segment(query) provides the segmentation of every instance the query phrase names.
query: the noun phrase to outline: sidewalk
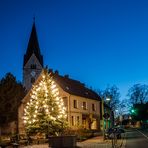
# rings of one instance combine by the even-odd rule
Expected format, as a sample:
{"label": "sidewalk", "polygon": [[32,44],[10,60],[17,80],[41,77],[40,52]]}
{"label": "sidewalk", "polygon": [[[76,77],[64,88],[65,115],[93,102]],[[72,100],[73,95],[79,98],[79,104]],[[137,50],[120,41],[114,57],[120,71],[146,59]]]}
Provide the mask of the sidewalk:
{"label": "sidewalk", "polygon": [[[77,147],[84,148],[99,148],[97,147],[104,148],[111,148],[111,142],[108,140],[103,141],[103,137],[101,136],[96,136],[98,137],[94,137],[89,139],[82,142],[77,142]],[[49,148],[48,145],[49,144],[41,144],[37,145],[32,145],[26,146],[22,146],[19,148]]]}
{"label": "sidewalk", "polygon": [[[77,142],[77,147],[80,148],[110,148],[112,147],[112,143],[111,140],[105,140],[104,142],[103,137],[104,136],[97,136],[86,140],[82,142]],[[49,148],[48,144],[47,143],[45,144],[40,144],[25,146],[21,146],[18,148]],[[125,147],[125,143],[124,139],[118,139],[118,144],[120,145],[121,142],[123,142],[122,147],[123,148]]]}
{"label": "sidewalk", "polygon": [[89,139],[82,142],[77,142],[77,146],[83,148],[100,148],[98,147],[103,148],[111,148],[111,141],[109,140],[105,140],[104,142],[103,137],[104,136],[96,136],[98,137],[94,137]]}

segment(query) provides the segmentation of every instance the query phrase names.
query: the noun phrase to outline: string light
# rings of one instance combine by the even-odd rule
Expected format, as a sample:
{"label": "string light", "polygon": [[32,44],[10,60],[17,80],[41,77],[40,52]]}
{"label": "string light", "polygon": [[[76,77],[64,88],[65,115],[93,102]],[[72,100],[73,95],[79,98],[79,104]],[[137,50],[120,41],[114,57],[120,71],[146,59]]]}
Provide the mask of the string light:
{"label": "string light", "polygon": [[47,117],[46,118],[51,120],[52,121],[56,121],[56,122],[60,120],[62,121],[66,120],[67,116],[66,113],[66,109],[64,105],[63,99],[59,96],[59,91],[57,86],[53,80],[52,80],[51,76],[47,74],[48,75],[43,74],[42,76],[42,80],[36,85],[33,86],[30,96],[30,100],[27,103],[25,108],[24,109],[24,123],[27,127],[28,124],[30,126],[35,124],[39,121],[39,117],[44,111]]}
{"label": "string light", "polygon": [[56,87],[56,85],[54,83],[51,87],[51,89],[57,88]]}
{"label": "string light", "polygon": [[50,112],[48,111],[50,110],[46,109],[46,113]]}

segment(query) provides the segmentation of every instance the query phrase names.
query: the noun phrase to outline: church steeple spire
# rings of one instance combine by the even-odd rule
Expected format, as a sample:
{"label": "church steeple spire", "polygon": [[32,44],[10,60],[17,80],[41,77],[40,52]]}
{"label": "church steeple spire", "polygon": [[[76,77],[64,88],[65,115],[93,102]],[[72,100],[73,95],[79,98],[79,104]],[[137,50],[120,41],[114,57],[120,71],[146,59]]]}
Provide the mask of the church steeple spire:
{"label": "church steeple spire", "polygon": [[38,77],[40,74],[43,68],[43,56],[41,54],[38,40],[37,35],[35,23],[35,19],[32,26],[32,28],[28,44],[27,49],[27,50],[24,56],[23,69],[23,84],[27,91],[28,90],[32,87],[32,85]]}
{"label": "church steeple spire", "polygon": [[36,29],[35,22],[35,17],[34,20],[31,33],[30,35],[30,39],[29,40],[26,54],[24,56],[24,64],[22,65],[25,65],[32,55],[34,53],[37,58],[39,61],[42,67],[43,65],[43,58],[40,52],[40,49],[38,41]]}

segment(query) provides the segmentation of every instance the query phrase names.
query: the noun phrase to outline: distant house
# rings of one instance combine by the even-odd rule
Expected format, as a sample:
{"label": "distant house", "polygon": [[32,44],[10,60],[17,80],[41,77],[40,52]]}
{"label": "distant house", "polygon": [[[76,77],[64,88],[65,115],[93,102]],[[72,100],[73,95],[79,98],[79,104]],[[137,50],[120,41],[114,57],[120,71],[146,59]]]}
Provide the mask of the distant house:
{"label": "distant house", "polygon": [[[73,129],[81,128],[90,129],[100,129],[100,104],[101,98],[95,92],[88,88],[83,84],[80,81],[74,80],[70,78],[66,75],[67,76],[62,76],[55,72],[56,73],[52,73],[53,77],[53,79],[56,83],[56,84],[59,89],[59,95],[63,98],[66,109],[67,107],[68,122],[69,126]],[[23,116],[24,112],[24,108],[27,102],[29,101],[30,97],[30,91],[29,91],[22,101],[22,103],[20,107],[19,108],[19,129],[20,133],[24,131]],[[34,85],[35,85],[40,82],[42,73],[42,71],[40,75]]]}

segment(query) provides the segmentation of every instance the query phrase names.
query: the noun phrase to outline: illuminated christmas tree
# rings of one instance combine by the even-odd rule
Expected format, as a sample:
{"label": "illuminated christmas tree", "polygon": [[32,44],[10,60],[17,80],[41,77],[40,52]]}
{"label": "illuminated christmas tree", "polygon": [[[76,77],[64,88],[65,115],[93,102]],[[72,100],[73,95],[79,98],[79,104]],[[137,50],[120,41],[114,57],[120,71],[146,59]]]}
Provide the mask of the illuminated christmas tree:
{"label": "illuminated christmas tree", "polygon": [[66,128],[67,124],[67,120],[66,109],[64,105],[63,99],[59,96],[59,92],[57,87],[52,77],[47,71],[48,70],[44,70],[41,81],[36,85],[33,86],[32,91],[31,89],[30,99],[26,106],[24,110],[24,121],[25,127],[27,132],[31,133],[31,132],[35,133],[40,132],[52,135],[57,135],[59,134]]}

